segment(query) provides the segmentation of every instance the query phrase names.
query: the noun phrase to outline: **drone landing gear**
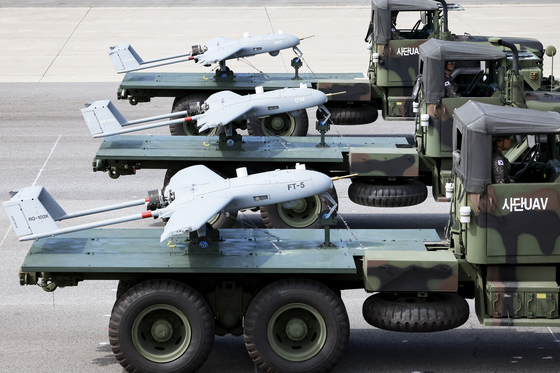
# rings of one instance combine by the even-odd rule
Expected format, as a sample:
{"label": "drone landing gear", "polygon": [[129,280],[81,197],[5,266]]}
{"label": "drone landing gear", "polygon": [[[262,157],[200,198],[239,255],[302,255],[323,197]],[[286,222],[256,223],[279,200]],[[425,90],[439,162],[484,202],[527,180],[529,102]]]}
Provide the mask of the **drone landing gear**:
{"label": "drone landing gear", "polygon": [[337,219],[335,215],[333,218],[333,213],[334,213],[338,205],[332,196],[328,193],[321,194],[321,199],[328,200],[327,207],[330,203],[331,206],[329,210],[325,210],[320,213],[318,219],[318,224],[324,227],[324,242],[317,247],[320,249],[333,249],[338,247],[330,242],[330,227],[337,225]]}
{"label": "drone landing gear", "polygon": [[318,106],[318,112],[321,112],[321,116],[317,118],[316,127],[320,134],[320,139],[321,137],[320,143],[315,147],[322,148],[327,148],[330,146],[325,143],[325,137],[326,133],[330,130],[330,118],[331,114],[327,108],[323,105]]}
{"label": "drone landing gear", "polygon": [[228,123],[219,134],[218,144],[219,150],[225,151],[226,150],[243,150],[242,144],[243,144],[242,136],[235,131],[233,123]]}
{"label": "drone landing gear", "polygon": [[225,61],[221,61],[219,64],[219,68],[217,69],[214,77],[216,82],[217,81],[222,81],[220,82],[226,81],[230,82],[233,81],[235,76],[233,71],[228,68],[225,64]]}
{"label": "drone landing gear", "polygon": [[197,231],[187,233],[184,235],[178,236],[169,241],[168,246],[176,248],[183,248],[184,250],[183,255],[220,255],[220,251],[219,242],[222,241],[218,230],[212,228],[210,224],[207,224]]}

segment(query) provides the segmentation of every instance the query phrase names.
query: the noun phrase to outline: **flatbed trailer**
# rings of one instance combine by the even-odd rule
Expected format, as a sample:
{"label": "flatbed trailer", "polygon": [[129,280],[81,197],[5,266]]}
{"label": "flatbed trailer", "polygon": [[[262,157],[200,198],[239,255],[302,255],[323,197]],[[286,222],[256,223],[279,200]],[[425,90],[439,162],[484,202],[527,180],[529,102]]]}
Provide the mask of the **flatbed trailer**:
{"label": "flatbed trailer", "polygon": [[[44,290],[53,291],[58,287],[75,286],[86,280],[118,280],[117,300],[111,313],[109,337],[118,361],[129,370],[141,372],[194,372],[203,364],[211,350],[215,335],[244,335],[250,353],[272,357],[264,343],[269,328],[285,333],[272,343],[274,354],[280,354],[282,362],[273,362],[274,371],[293,371],[303,364],[310,371],[328,371],[338,362],[348,343],[350,327],[345,307],[340,297],[340,290],[364,288],[369,292],[381,285],[376,280],[374,261],[385,258],[401,257],[403,268],[414,268],[410,276],[417,277],[418,291],[427,291],[427,286],[435,286],[441,290],[456,291],[460,265],[452,252],[427,251],[440,238],[434,230],[330,230],[328,222],[323,230],[280,230],[236,229],[210,230],[204,238],[207,245],[201,245],[199,239],[178,238],[170,242],[160,242],[161,229],[95,229],[35,240],[20,270],[21,285],[39,283]],[[448,315],[455,324],[465,322],[469,312],[464,298],[458,297],[464,303],[463,316]],[[434,282],[428,283],[426,276],[431,276]],[[256,364],[264,370],[268,364]],[[268,316],[275,320],[271,325]],[[422,263],[418,268],[412,263]],[[420,270],[421,278],[415,275]]]}
{"label": "flatbed trailer", "polygon": [[[298,75],[297,80],[294,73],[237,73],[230,79],[221,79],[212,72],[204,73],[171,73],[129,72],[124,77],[119,87],[117,97],[122,100],[130,97],[132,105],[141,102],[148,102],[153,97],[183,97],[195,90],[203,92],[213,92],[221,90],[229,90],[240,94],[253,93],[256,86],[262,86],[265,91],[286,88],[299,88],[301,82],[305,82],[316,88],[321,80],[321,87],[334,80],[340,84],[353,84],[362,81],[361,89],[368,93],[369,80],[361,73],[305,73]],[[350,92],[346,92],[346,97],[350,96]]]}
{"label": "flatbed trailer", "polygon": [[[277,168],[293,167],[294,163],[305,163],[308,167],[330,175],[338,176],[354,174],[358,177],[381,176],[400,176],[417,177],[419,164],[418,153],[405,137],[326,137],[322,147],[320,137],[295,137],[291,138],[244,136],[235,147],[229,147],[220,142],[219,136],[205,137],[133,135],[107,137],[100,146],[93,161],[93,171],[107,171],[111,177],[134,174],[141,169],[180,169],[196,164],[203,164],[233,178],[237,167],[247,167],[250,173]],[[383,168],[383,160],[389,161]]]}
{"label": "flatbed trailer", "polygon": [[196,274],[249,274],[256,277],[260,275],[289,276],[296,274],[304,277],[341,275],[351,280],[351,288],[359,287],[363,279],[361,263],[367,250],[382,251],[402,251],[411,254],[427,251],[425,242],[440,241],[436,230],[356,230],[330,229],[330,246],[325,246],[325,231],[320,229],[302,231],[295,229],[272,230],[252,229],[223,229],[219,231],[220,239],[216,244],[204,249],[183,243],[159,242],[163,229],[152,228],[147,229],[95,229],[71,233],[35,241],[27,255],[21,269],[22,276],[35,276],[39,273],[48,272],[54,277],[66,278],[78,275],[75,280],[121,280],[136,276],[184,276]]}

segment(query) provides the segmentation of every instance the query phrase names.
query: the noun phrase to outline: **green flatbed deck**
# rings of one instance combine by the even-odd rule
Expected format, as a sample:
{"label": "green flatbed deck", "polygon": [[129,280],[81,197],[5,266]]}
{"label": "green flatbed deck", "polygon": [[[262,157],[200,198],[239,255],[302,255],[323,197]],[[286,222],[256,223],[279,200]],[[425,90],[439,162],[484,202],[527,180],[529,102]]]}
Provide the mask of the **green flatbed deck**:
{"label": "green flatbed deck", "polygon": [[159,97],[166,96],[175,97],[178,91],[187,90],[235,90],[249,90],[253,91],[255,86],[263,86],[265,90],[285,88],[297,88],[303,82],[314,84],[321,80],[351,81],[357,79],[367,80],[362,73],[320,73],[316,74],[304,73],[299,74],[299,80],[294,79],[294,72],[286,73],[273,73],[269,74],[259,73],[235,73],[232,80],[215,79],[214,70],[206,73],[157,73],[135,72],[127,73],[120,85],[119,90],[128,89],[131,93],[135,90],[142,90],[157,89]]}
{"label": "green flatbed deck", "polygon": [[[171,136],[121,135],[107,137],[101,145],[94,159],[94,171],[106,171],[111,167],[116,167],[123,174],[131,173],[130,170],[145,168],[174,168],[179,169],[195,164],[204,164],[210,167],[227,161],[227,168],[233,170],[237,167],[245,166],[251,169],[253,165],[264,165],[268,168],[288,166],[292,167],[296,163],[305,163],[311,168],[327,173],[334,172],[350,172],[350,153],[360,153],[375,154],[381,161],[386,154],[391,159],[400,156],[406,156],[409,161],[400,167],[406,169],[418,163],[418,156],[415,149],[410,147],[406,137],[325,137],[328,147],[316,148],[320,141],[320,137],[291,137],[287,138],[244,136],[242,142],[242,150],[220,150],[217,137]],[[394,171],[397,176],[403,175],[402,170],[392,165],[382,172]],[[271,161],[276,166],[270,167]]]}
{"label": "green flatbed deck", "polygon": [[134,273],[292,273],[305,274],[357,274],[354,257],[362,257],[365,250],[426,251],[424,241],[439,241],[436,230],[353,230],[354,237],[348,230],[331,229],[331,241],[336,248],[318,248],[324,242],[324,230],[295,230],[289,229],[264,231],[249,229],[220,229],[219,250],[201,249],[185,255],[185,247],[179,244],[170,246],[165,242],[160,243],[161,228],[144,229],[97,229],[71,233],[51,238],[35,240],[21,268],[21,272],[84,273],[90,279],[105,279],[113,273],[117,279],[119,274]]}

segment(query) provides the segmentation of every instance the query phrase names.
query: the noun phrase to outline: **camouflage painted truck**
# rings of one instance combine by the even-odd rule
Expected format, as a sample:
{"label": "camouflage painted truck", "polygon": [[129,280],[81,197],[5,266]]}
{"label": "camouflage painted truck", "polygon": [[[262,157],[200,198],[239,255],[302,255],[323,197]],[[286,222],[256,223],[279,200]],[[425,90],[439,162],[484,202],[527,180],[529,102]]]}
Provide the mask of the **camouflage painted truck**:
{"label": "camouflage painted truck", "polygon": [[[452,161],[452,144],[453,112],[470,100],[496,105],[503,105],[521,108],[560,112],[560,93],[556,87],[557,83],[552,76],[547,78],[542,78],[542,67],[534,66],[535,62],[542,63],[542,58],[529,51],[525,46],[527,42],[532,50],[542,49],[542,45],[536,41],[531,42],[502,38],[491,38],[487,40],[495,46],[472,43],[458,43],[433,39],[428,41],[419,47],[420,62],[418,79],[415,88],[416,93],[415,102],[419,108],[416,120],[415,143],[419,158],[421,180],[428,185],[432,185],[433,199],[445,201],[445,186],[451,177]],[[446,61],[455,61],[455,69],[451,75],[458,87],[459,96],[446,98],[444,73]],[[545,52],[551,57],[556,53],[555,47],[547,47]]]}
{"label": "camouflage painted truck", "polygon": [[[119,86],[117,96],[118,100],[127,100],[134,105],[141,102],[149,102],[152,97],[175,97],[171,112],[186,110],[190,102],[202,102],[213,93],[227,89],[240,94],[252,93],[255,86],[263,86],[265,91],[269,90],[296,87],[303,81],[313,88],[329,93],[344,93],[333,97],[328,107],[332,114],[333,124],[342,125],[367,124],[376,121],[380,109],[385,119],[402,120],[412,120],[414,116],[411,109],[411,93],[416,77],[418,62],[418,46],[430,38],[450,40],[451,36],[447,28],[447,5],[444,1],[422,0],[373,0],[372,5],[372,18],[366,39],[373,54],[377,54],[379,63],[370,62],[367,79],[362,73],[299,73],[304,61],[296,55],[290,62],[296,73],[243,73],[233,72],[224,63],[213,73],[174,73],[128,72]],[[245,124],[250,135],[306,136],[308,129],[308,114],[304,112],[295,117],[285,114],[272,115]],[[420,19],[409,29],[400,29],[401,40],[390,40],[392,10],[407,13],[420,13]],[[194,123],[170,126],[171,135],[195,135],[199,132]],[[453,3],[450,9],[463,9]]]}
{"label": "camouflage painted truck", "polygon": [[[512,43],[507,54],[499,47],[474,43],[445,41],[431,39],[419,47],[421,75],[416,86],[418,107],[416,139],[411,143],[404,137],[289,137],[237,137],[234,146],[227,146],[225,137],[202,138],[194,136],[112,136],[104,141],[94,159],[94,171],[107,171],[111,177],[133,174],[141,168],[159,168],[168,169],[166,180],[178,170],[199,163],[230,177],[237,167],[246,167],[252,172],[260,172],[276,168],[287,168],[297,162],[306,163],[310,168],[332,176],[351,176],[352,180],[347,194],[352,201],[363,206],[384,207],[410,206],[423,202],[427,196],[427,186],[431,186],[435,200],[445,201],[445,186],[451,175],[451,118],[454,109],[470,99],[495,104],[560,111],[560,93],[541,90],[542,75],[537,67],[533,74],[540,90],[533,90],[522,76],[519,65],[528,66],[542,60],[526,49],[520,54]],[[261,207],[261,215],[268,228],[301,228],[318,226],[317,214],[325,208],[318,196],[302,200],[295,208],[287,209],[281,205]],[[457,61],[456,76],[462,98],[444,98],[444,64],[449,58]],[[236,216],[219,216],[214,222],[217,227],[232,226]],[[329,124],[318,121],[316,127],[322,134],[330,128]],[[539,42],[531,42],[535,49],[542,48]],[[496,39],[503,43],[509,44],[506,40]]]}
{"label": "camouflage painted truck", "polygon": [[[448,26],[448,10],[463,10],[459,5],[441,0],[372,0],[371,17],[365,40],[370,51],[370,59],[366,77],[361,73],[302,73],[298,71],[303,65],[303,60],[297,56],[290,62],[296,73],[235,73],[223,64],[213,73],[160,73],[128,72],[118,88],[117,99],[127,100],[134,105],[140,102],[149,102],[152,97],[175,97],[172,112],[185,110],[190,102],[203,102],[210,94],[223,90],[228,90],[241,94],[252,93],[255,86],[262,86],[267,90],[296,87],[303,81],[313,88],[329,93],[346,92],[332,98],[328,105],[334,125],[366,124],[376,121],[380,109],[385,120],[414,120],[415,116],[412,105],[413,99],[412,90],[418,74],[419,46],[431,38],[449,41],[489,44],[489,36],[458,35],[451,33]],[[306,136],[309,124],[307,112],[294,117],[284,114],[263,117],[258,121],[249,121],[246,125],[250,135]],[[527,59],[520,65],[526,82],[533,91],[548,83],[542,73],[543,46],[538,40],[526,38],[512,38],[525,52],[534,54],[534,60]],[[199,133],[194,123],[170,126],[171,135],[192,135]],[[392,34],[395,27],[392,22],[393,12],[399,13],[399,22],[407,23],[412,19],[418,19],[410,28],[399,28],[397,40]]]}
{"label": "camouflage painted truck", "polygon": [[[448,198],[452,201],[446,238],[443,242],[433,230],[345,230],[329,229],[332,220],[322,220],[325,229],[293,230],[209,229],[204,239],[208,246],[199,245],[200,237],[183,235],[170,242],[160,242],[161,229],[95,229],[35,240],[20,270],[20,284],[39,285],[48,292],[60,287],[75,286],[85,280],[119,280],[117,299],[110,314],[109,340],[116,359],[128,372],[195,372],[203,365],[211,351],[215,335],[243,336],[249,355],[262,372],[329,372],[340,360],[348,344],[350,327],[341,291],[347,289],[362,289],[372,294],[363,304],[363,316],[372,326],[398,332],[434,332],[460,327],[469,317],[468,299],[474,299],[475,310],[481,325],[511,327],[559,326],[560,220],[560,114],[469,101],[455,111],[452,135],[453,170]],[[515,183],[492,184],[493,136],[510,136],[515,147],[504,153],[511,163]],[[530,144],[521,152],[519,143]]]}

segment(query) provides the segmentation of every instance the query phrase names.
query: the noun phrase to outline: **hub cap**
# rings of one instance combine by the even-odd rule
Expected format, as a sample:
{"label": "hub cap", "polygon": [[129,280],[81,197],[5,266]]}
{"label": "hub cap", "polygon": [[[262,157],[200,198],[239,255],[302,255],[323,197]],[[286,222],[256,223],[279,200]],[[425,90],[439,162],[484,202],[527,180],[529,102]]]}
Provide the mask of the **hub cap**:
{"label": "hub cap", "polygon": [[180,357],[187,349],[191,340],[191,328],[187,318],[180,310],[172,306],[164,304],[159,304],[148,307],[138,315],[133,324],[132,329],[132,337],[133,343],[138,352],[145,358],[151,361],[159,363],[163,363],[172,361]]}
{"label": "hub cap", "polygon": [[321,210],[321,202],[319,196],[312,196],[304,199],[300,199],[294,207],[290,209],[283,208],[280,203],[277,205],[278,213],[281,219],[288,225],[295,228],[303,228],[307,227],[315,222]]}
{"label": "hub cap", "polygon": [[327,332],[325,321],[316,309],[308,305],[301,303],[293,303],[284,306],[277,310],[270,319],[267,330],[267,337],[270,345],[274,352],[284,359],[295,362],[299,362],[307,360],[313,357],[319,353],[325,344]]}

